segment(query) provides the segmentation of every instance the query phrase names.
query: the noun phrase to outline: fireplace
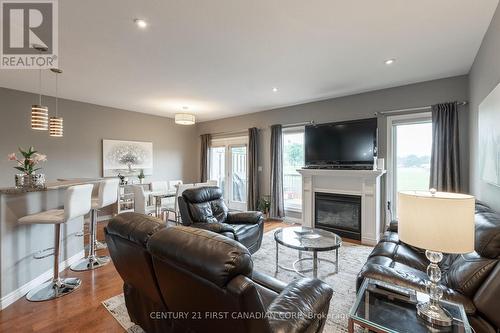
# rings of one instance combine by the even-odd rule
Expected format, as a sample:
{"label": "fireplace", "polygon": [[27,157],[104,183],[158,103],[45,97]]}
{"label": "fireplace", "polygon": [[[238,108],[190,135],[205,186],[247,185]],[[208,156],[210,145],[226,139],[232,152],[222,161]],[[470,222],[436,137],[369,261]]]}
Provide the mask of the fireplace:
{"label": "fireplace", "polygon": [[314,223],[316,228],[319,228],[334,232],[340,236],[356,240],[361,240],[361,196],[316,192],[315,193],[315,218]]}

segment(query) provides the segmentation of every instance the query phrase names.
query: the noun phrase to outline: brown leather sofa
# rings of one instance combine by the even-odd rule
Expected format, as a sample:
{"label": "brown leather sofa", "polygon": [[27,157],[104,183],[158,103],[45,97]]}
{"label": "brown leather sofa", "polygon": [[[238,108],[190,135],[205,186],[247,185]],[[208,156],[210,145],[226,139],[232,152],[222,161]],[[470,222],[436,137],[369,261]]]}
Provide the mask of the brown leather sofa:
{"label": "brown leather sofa", "polygon": [[[500,215],[481,203],[476,203],[475,222],[475,252],[463,255],[445,254],[441,264],[444,299],[458,302],[463,304],[470,322],[476,333],[488,332],[493,333],[499,331],[500,322]],[[410,246],[399,241],[397,230],[397,222],[392,222],[382,239],[375,247],[359,274],[357,283],[358,289],[365,277],[381,280],[425,292],[425,286],[428,280],[426,270],[428,263],[424,250]]]}
{"label": "brown leather sofa", "polygon": [[142,327],[147,332],[218,332],[222,333],[245,332],[286,332],[290,333],[309,332],[322,332],[333,290],[318,279],[298,279],[287,285],[273,278],[253,271],[253,263],[249,250],[233,239],[205,230],[181,226],[167,227],[158,219],[135,213],[123,213],[112,219],[105,229],[106,239],[112,260],[124,283],[124,292],[127,309],[132,321]]}
{"label": "brown leather sofa", "polygon": [[185,190],[182,195],[178,200],[179,208],[183,225],[199,228],[222,234],[239,242],[246,246],[252,255],[260,248],[263,235],[263,217],[261,212],[252,211],[248,212],[229,212],[222,196],[222,190],[216,186],[205,186]]}

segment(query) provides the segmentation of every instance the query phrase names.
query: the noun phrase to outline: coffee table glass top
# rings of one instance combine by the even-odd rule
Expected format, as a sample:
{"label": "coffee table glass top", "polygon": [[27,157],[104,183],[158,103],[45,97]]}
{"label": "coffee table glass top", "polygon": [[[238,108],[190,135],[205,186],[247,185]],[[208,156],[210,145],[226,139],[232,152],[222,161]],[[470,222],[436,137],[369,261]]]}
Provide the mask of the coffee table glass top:
{"label": "coffee table glass top", "polygon": [[[443,306],[454,318],[453,323],[451,327],[431,327],[425,322],[419,318],[416,312],[416,305],[412,303],[395,299],[391,299],[384,295],[376,292],[371,291],[375,285],[380,285],[391,288],[392,287],[384,282],[371,279],[365,279],[358,293],[357,298],[350,312],[350,318],[363,327],[367,327],[378,332],[409,332],[413,333],[442,332],[470,333],[471,331],[463,306],[455,303],[447,302],[440,302]],[[396,287],[404,292],[413,294],[415,299],[428,298],[425,294],[418,292],[416,293],[408,288]]]}
{"label": "coffee table glass top", "polygon": [[300,227],[290,227],[277,230],[274,235],[275,241],[287,247],[305,251],[328,251],[339,248],[342,244],[340,236],[328,231],[316,228]]}

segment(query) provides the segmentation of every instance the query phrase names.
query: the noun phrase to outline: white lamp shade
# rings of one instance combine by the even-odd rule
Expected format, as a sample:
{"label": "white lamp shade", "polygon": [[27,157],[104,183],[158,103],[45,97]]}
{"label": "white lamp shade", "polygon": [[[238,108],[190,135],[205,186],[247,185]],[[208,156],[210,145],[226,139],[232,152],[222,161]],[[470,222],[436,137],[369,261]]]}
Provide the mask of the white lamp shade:
{"label": "white lamp shade", "polygon": [[48,109],[46,106],[36,105],[32,105],[31,118],[31,126],[33,130],[48,130],[49,117],[48,116]]}
{"label": "white lamp shade", "polygon": [[63,137],[63,118],[61,117],[50,117],[49,122],[49,135],[53,137]]}
{"label": "white lamp shade", "polygon": [[420,191],[398,192],[398,232],[400,240],[406,243],[423,249],[446,253],[468,253],[474,251],[474,241],[475,233],[474,224],[475,200],[473,196],[462,194],[442,192],[431,193]]}
{"label": "white lamp shade", "polygon": [[175,122],[176,124],[185,125],[191,125],[195,124],[195,115],[186,113],[177,113],[179,114],[175,114]]}

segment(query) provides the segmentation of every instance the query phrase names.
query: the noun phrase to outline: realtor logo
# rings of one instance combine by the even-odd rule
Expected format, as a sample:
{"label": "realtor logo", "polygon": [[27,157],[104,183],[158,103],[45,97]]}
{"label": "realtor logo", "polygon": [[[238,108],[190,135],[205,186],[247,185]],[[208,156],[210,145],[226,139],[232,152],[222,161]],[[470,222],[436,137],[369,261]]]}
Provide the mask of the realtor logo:
{"label": "realtor logo", "polygon": [[0,68],[5,69],[45,69],[58,67],[58,21],[57,0],[33,0],[29,1],[19,0],[0,0],[1,35],[0,36],[1,48],[0,52],[1,59],[0,64]]}

